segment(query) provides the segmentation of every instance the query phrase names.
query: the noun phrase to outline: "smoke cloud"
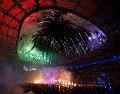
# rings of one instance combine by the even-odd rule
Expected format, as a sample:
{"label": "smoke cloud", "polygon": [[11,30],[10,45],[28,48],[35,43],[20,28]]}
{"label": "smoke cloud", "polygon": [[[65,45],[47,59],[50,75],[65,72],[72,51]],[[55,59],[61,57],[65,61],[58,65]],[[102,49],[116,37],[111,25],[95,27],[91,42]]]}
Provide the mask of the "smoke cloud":
{"label": "smoke cloud", "polygon": [[35,81],[37,81],[34,83],[44,83],[51,84],[55,84],[55,82],[53,81],[59,80],[66,81],[70,82],[72,79],[72,73],[70,71],[66,70],[63,68],[44,68],[40,70],[38,74],[37,72],[37,75],[33,76],[34,80]]}
{"label": "smoke cloud", "polygon": [[0,77],[1,79],[2,84],[1,82],[0,85],[0,93],[3,94],[24,94],[24,90],[19,86],[18,85],[16,82],[20,79],[21,79],[20,76],[21,76],[19,72],[18,74],[15,70],[12,70],[14,69],[8,66],[7,66],[3,69],[3,73],[1,75],[3,76]]}
{"label": "smoke cloud", "polygon": [[[66,70],[63,68],[54,68],[56,67],[48,68],[42,68],[39,70],[32,72],[29,71],[24,73],[20,72],[16,70],[16,72],[13,68],[9,67],[5,67],[1,77],[0,78],[0,93],[3,94],[35,94],[32,91],[25,93],[24,90],[20,85],[21,84],[30,83],[34,83],[36,81],[41,81],[37,83],[42,84],[57,84],[53,81],[57,80],[61,80],[70,82],[72,79],[72,74],[71,72]],[[19,83],[17,82],[22,81]]]}

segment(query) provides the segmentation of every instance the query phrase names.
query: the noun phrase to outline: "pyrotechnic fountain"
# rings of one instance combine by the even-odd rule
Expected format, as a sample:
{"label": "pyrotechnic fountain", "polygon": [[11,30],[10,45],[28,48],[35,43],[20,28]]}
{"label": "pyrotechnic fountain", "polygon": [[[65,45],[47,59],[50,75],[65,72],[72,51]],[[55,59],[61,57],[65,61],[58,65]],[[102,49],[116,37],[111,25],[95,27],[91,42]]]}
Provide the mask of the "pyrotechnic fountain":
{"label": "pyrotechnic fountain", "polygon": [[35,78],[34,76],[34,80],[33,83],[38,84],[56,84],[66,86],[71,85],[75,85],[72,81],[72,73],[71,72],[66,70],[62,68],[44,68],[40,70],[39,73],[41,74],[37,74]]}

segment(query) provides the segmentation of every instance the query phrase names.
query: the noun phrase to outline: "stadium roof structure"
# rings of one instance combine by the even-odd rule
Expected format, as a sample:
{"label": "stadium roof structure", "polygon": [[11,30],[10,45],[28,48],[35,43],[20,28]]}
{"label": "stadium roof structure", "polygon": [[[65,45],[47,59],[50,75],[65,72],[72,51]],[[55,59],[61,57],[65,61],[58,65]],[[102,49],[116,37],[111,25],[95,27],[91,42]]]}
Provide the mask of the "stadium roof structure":
{"label": "stadium roof structure", "polygon": [[97,26],[105,33],[107,37],[107,41],[105,45],[102,47],[96,50],[95,51],[80,57],[75,58],[71,61],[69,61],[62,65],[81,64],[87,62],[91,60],[94,60],[99,58],[103,58],[112,54],[115,54],[120,52],[120,40],[119,42],[120,36],[120,11],[119,9],[120,5],[119,0],[0,0],[0,59],[2,60],[6,59],[6,57],[10,59],[14,58],[15,62],[19,60],[17,54],[17,45],[20,34],[20,32],[23,22],[27,16],[28,17],[31,14],[37,11],[40,11],[44,9],[51,9],[55,8],[61,10],[70,11],[68,12],[74,13],[90,22],[94,23]]}

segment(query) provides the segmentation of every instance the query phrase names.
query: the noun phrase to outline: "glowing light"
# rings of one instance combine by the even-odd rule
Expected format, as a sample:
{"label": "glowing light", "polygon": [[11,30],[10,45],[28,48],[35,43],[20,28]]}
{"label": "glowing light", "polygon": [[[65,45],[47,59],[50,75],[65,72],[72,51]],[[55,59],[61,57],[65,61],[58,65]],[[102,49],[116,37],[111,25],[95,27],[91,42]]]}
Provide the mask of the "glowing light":
{"label": "glowing light", "polygon": [[74,84],[74,88],[76,85],[78,84]]}
{"label": "glowing light", "polygon": [[75,83],[71,82],[72,78],[72,76],[70,72],[61,68],[43,68],[45,69],[41,69],[38,73],[39,74],[37,74],[33,77],[33,81],[32,82],[36,84],[52,84],[66,86],[73,86],[74,84]]}
{"label": "glowing light", "polygon": [[[20,41],[22,42],[18,44],[18,49],[17,47],[18,51],[18,54],[19,58],[25,61],[30,62],[34,62],[42,64],[46,64],[50,62],[52,58],[52,60],[55,60],[56,56],[55,54],[51,53],[44,52],[39,50],[39,52],[36,48],[32,49],[33,45],[32,43],[24,42],[24,44],[21,43],[24,41]],[[23,45],[22,47],[20,46]]]}
{"label": "glowing light", "polygon": [[36,80],[32,83],[39,84],[43,83],[43,81],[41,80]]}
{"label": "glowing light", "polygon": [[[61,81],[54,80],[52,81],[50,82],[52,83],[48,83],[50,84],[53,84],[66,87],[73,86],[75,86],[73,87],[77,86],[77,84],[72,82],[64,81],[65,80]],[[35,84],[48,84],[47,82],[46,82],[43,80],[36,80],[32,82]],[[79,84],[78,86],[80,86]],[[71,83],[72,83],[72,84],[71,85]]]}
{"label": "glowing light", "polygon": [[61,86],[66,87],[70,87],[68,86],[73,87],[80,85],[78,84],[77,84],[71,81],[72,79],[71,80],[72,76],[71,78],[71,73],[68,71],[61,68],[45,68],[40,70],[40,74],[39,75],[35,75],[35,77],[33,81],[34,84],[52,84]]}

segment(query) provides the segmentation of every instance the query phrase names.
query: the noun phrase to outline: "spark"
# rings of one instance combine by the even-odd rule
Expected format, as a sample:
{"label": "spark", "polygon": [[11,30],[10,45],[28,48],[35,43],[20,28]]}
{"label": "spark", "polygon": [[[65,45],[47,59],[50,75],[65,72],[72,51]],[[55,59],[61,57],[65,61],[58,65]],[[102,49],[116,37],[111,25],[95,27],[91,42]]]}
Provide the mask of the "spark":
{"label": "spark", "polygon": [[[19,58],[25,61],[30,62],[35,62],[41,64],[52,64],[63,61],[64,62],[70,59],[72,60],[74,58],[79,56],[84,55],[100,47],[105,43],[106,39],[106,38],[105,34],[101,31],[100,30],[96,31],[88,31],[86,28],[82,27],[81,23],[80,22],[82,18],[74,14],[68,12],[64,13],[62,11],[53,9],[48,9],[50,10],[43,10],[39,12],[31,14],[32,16],[25,18],[30,20],[25,20],[24,24],[21,30],[20,38],[18,42],[18,48],[17,46],[18,54]],[[34,18],[35,22],[33,24],[33,20]],[[33,17],[32,18],[32,19],[29,18]],[[33,28],[36,27],[38,28]],[[37,18],[36,16],[37,14]],[[29,26],[29,30],[28,28]],[[90,36],[89,34],[90,32]]]}

